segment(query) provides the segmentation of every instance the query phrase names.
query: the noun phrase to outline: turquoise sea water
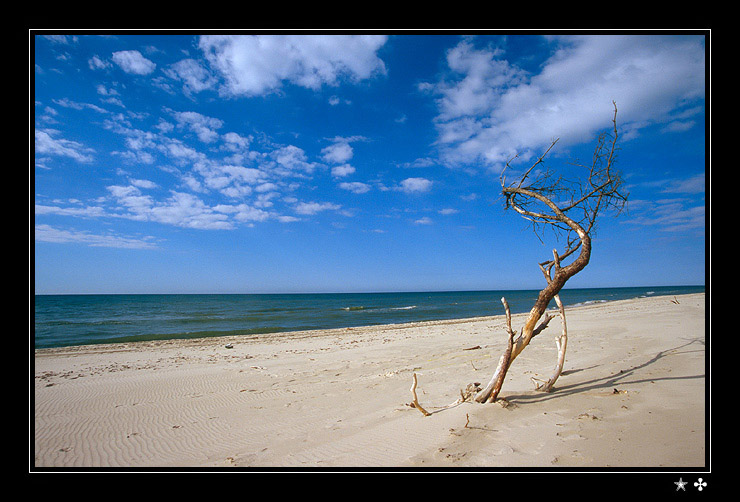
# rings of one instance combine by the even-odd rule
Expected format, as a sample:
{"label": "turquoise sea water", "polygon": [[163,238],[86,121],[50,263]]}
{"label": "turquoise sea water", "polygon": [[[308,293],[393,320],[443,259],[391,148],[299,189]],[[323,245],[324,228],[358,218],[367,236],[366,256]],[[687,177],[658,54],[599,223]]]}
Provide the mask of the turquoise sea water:
{"label": "turquoise sea water", "polygon": [[[246,336],[264,333],[334,328],[497,315],[505,313],[499,298],[505,296],[513,313],[525,312],[530,309],[539,291],[534,290],[496,291],[312,294],[116,295],[37,295],[34,299],[35,314],[34,347],[39,348],[92,344],[234,335]],[[647,296],[676,295],[704,292],[705,286],[672,286],[664,287],[601,288],[595,289],[565,289],[559,293],[566,307]]]}

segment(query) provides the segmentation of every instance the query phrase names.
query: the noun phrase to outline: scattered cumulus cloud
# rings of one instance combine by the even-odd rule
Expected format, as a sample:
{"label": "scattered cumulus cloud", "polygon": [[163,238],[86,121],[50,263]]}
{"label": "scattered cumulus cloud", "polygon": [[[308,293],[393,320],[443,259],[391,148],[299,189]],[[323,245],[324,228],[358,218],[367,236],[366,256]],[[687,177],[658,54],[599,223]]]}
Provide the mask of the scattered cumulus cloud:
{"label": "scattered cumulus cloud", "polygon": [[67,157],[83,163],[88,163],[93,161],[92,154],[94,150],[85,146],[78,142],[57,137],[60,132],[50,129],[38,130],[35,131],[35,151],[40,154]]}
{"label": "scattered cumulus cloud", "polygon": [[183,85],[183,89],[187,94],[196,93],[215,88],[218,80],[207,68],[194,59],[188,58],[180,61],[163,70],[166,75],[174,80],[181,81]]}
{"label": "scattered cumulus cloud", "polygon": [[345,163],[353,157],[353,150],[348,142],[339,141],[331,145],[321,149],[322,157],[326,162],[337,163]]}
{"label": "scattered cumulus cloud", "polygon": [[367,193],[372,188],[368,184],[360,182],[343,182],[338,185],[341,189],[349,191],[356,194],[360,194]]}
{"label": "scattered cumulus cloud", "polygon": [[95,55],[88,60],[88,65],[90,69],[95,70],[100,70],[109,68],[112,66],[111,63],[102,59],[99,56]]}
{"label": "scattered cumulus cloud", "polygon": [[60,106],[67,108],[71,108],[77,110],[91,109],[99,113],[108,113],[108,111],[96,105],[88,103],[81,103],[72,101],[66,98],[52,100],[54,103]]}
{"label": "scattered cumulus cloud", "polygon": [[341,164],[343,165],[333,166],[331,172],[334,177],[344,177],[354,173],[356,170],[354,167],[348,164]]}
{"label": "scattered cumulus cloud", "polygon": [[[500,49],[476,48],[473,41],[465,39],[447,53],[448,75],[437,83],[427,83],[422,88],[436,97],[438,112],[435,121],[442,158],[448,165],[483,164],[498,170],[517,153],[524,160],[557,137],[561,146],[590,140],[596,132],[609,127],[613,112],[612,101],[616,101],[619,110],[618,120],[625,130],[634,134],[647,125],[673,122],[682,111],[697,110],[696,101],[704,97],[704,47],[698,37],[651,36],[647,39],[640,35],[617,36],[585,36],[552,37],[557,49],[536,74],[525,72],[506,59]],[[689,127],[689,121],[684,117],[682,122],[671,125],[674,130]]]}
{"label": "scattered cumulus cloud", "polygon": [[288,145],[276,149],[271,152],[270,156],[276,163],[276,168],[279,173],[283,175],[294,175],[303,173],[308,174],[312,173],[318,165],[314,162],[309,161],[306,152],[302,149],[293,145]]}
{"label": "scattered cumulus cloud", "polygon": [[135,238],[122,236],[111,234],[96,234],[86,231],[70,230],[55,228],[49,225],[43,224],[37,224],[35,227],[35,240],[39,242],[62,243],[76,243],[94,247],[104,247],[128,249],[152,249],[157,247],[153,237]]}
{"label": "scattered cumulus cloud", "polygon": [[[108,152],[110,159],[151,171],[134,170],[100,190],[105,194],[95,201],[37,204],[35,214],[87,218],[121,218],[202,230],[226,230],[268,221],[291,223],[328,211],[351,215],[343,206],[330,202],[299,202],[300,189],[316,190],[316,173],[331,173],[324,180],[336,193],[368,194],[373,186],[353,179],[365,158],[353,148],[353,142],[376,140],[358,136],[323,137],[324,147],[316,154],[320,145],[277,144],[258,131],[253,135],[234,132],[224,120],[188,109],[175,110],[165,107],[139,114],[125,108],[126,85],[118,80],[94,84],[98,105],[59,96],[37,103],[40,126],[35,131],[36,166],[50,170],[54,157],[89,164],[104,157],[83,143],[65,138],[69,133],[60,130],[68,117],[89,113],[90,122],[120,136],[121,147]],[[420,152],[413,162],[395,163],[394,167],[419,169],[442,165],[481,165],[496,169],[518,152],[523,160],[558,136],[564,145],[578,143],[610,123],[613,99],[618,102],[620,119],[628,136],[657,123],[667,134],[693,129],[703,111],[704,81],[704,48],[696,37],[654,37],[647,45],[640,36],[552,37],[554,51],[535,73],[519,68],[502,49],[481,46],[468,37],[445,53],[446,72],[439,81],[422,83],[416,88],[436,104],[435,131],[439,158]],[[286,92],[289,85],[317,91],[347,82],[356,83],[386,75],[386,66],[377,54],[387,41],[386,36],[369,36],[213,35],[197,39],[199,53],[160,67],[156,92],[181,90],[192,105],[198,92],[217,91],[223,98],[254,97]],[[669,231],[703,228],[704,207],[681,197],[705,192],[704,173],[684,179],[662,180],[652,187],[671,198],[635,204],[637,211],[629,223]],[[48,242],[76,242],[88,245],[148,249],[154,247],[153,240],[36,225],[37,240]],[[115,75],[114,64],[131,75],[151,75],[158,67],[149,57],[160,58],[165,52],[114,51],[108,60],[96,54],[85,61],[97,77]],[[371,184],[381,191],[393,190],[415,195],[430,192],[435,182],[423,176],[409,177],[390,187],[381,185],[382,172]],[[170,173],[174,184],[156,183],[153,171]],[[332,106],[352,103],[336,95],[322,96]],[[60,49],[77,41],[66,37],[48,40]],[[447,206],[436,211],[441,215],[453,215],[459,210]],[[430,217],[409,220],[419,225],[434,224]],[[459,196],[464,202],[477,199],[477,193]],[[396,122],[405,123],[407,115],[396,113]]]}
{"label": "scattered cumulus cloud", "polygon": [[424,157],[422,158],[418,158],[411,162],[404,163],[398,165],[401,167],[408,168],[415,168],[430,167],[438,164],[438,161],[430,157]]}
{"label": "scattered cumulus cloud", "polygon": [[111,59],[126,73],[138,75],[146,75],[151,73],[156,69],[156,64],[143,56],[139,51],[133,50],[117,51],[113,53]]}
{"label": "scattered cumulus cloud", "polygon": [[64,207],[36,204],[34,211],[36,215],[44,215],[49,214],[87,218],[94,218],[104,216],[105,212],[104,208],[97,206],[93,206],[79,207],[76,205]]}
{"label": "scattered cumulus cloud", "polygon": [[313,215],[323,211],[330,210],[337,210],[341,209],[341,206],[333,203],[327,202],[322,203],[314,202],[299,202],[295,207],[295,212],[299,214],[306,215]]}
{"label": "scattered cumulus cloud", "polygon": [[364,35],[352,36],[339,35],[330,37],[306,35],[207,35],[200,38],[199,45],[211,67],[215,69],[223,80],[219,90],[222,95],[233,97],[262,95],[277,91],[286,83],[316,90],[324,85],[335,86],[344,78],[357,82],[386,72],[385,64],[377,57],[377,52],[386,42],[387,36]]}
{"label": "scattered cumulus cloud", "polygon": [[135,220],[155,222],[182,227],[198,229],[233,229],[233,223],[229,221],[226,215],[213,209],[207,205],[195,195],[183,192],[172,191],[169,197],[163,201],[156,201],[150,196],[142,195],[138,188],[131,186],[109,186],[108,189],[113,197],[116,198],[121,207],[128,210],[118,216]]}
{"label": "scattered cumulus cloud", "polygon": [[130,182],[133,186],[140,188],[149,189],[153,189],[157,187],[157,184],[149,180],[141,179],[131,179]]}
{"label": "scattered cumulus cloud", "polygon": [[334,95],[330,97],[329,96],[328,103],[332,106],[336,106],[340,104],[350,105],[353,102],[350,100],[341,98],[335,95]]}
{"label": "scattered cumulus cloud", "polygon": [[705,208],[704,204],[694,205],[690,201],[683,199],[661,199],[656,201],[640,200],[630,201],[631,206],[637,210],[631,212],[636,214],[623,222],[624,224],[645,227],[652,227],[662,232],[672,233],[693,231],[703,233],[705,228]]}
{"label": "scattered cumulus cloud", "polygon": [[433,183],[429,180],[425,178],[411,177],[413,178],[408,178],[401,181],[398,188],[402,191],[408,193],[422,193],[430,191]]}
{"label": "scattered cumulus cloud", "polygon": [[41,35],[41,37],[55,44],[68,45],[73,44],[78,42],[77,36],[67,35]]}
{"label": "scattered cumulus cloud", "polygon": [[688,179],[676,180],[672,180],[666,183],[663,192],[670,193],[700,194],[705,192],[705,173],[701,173]]}
{"label": "scattered cumulus cloud", "polygon": [[191,111],[181,112],[170,110],[177,123],[178,127],[186,129],[196,134],[199,140],[205,143],[211,143],[217,140],[219,136],[217,130],[223,126],[223,121],[219,119],[206,116],[196,112]]}

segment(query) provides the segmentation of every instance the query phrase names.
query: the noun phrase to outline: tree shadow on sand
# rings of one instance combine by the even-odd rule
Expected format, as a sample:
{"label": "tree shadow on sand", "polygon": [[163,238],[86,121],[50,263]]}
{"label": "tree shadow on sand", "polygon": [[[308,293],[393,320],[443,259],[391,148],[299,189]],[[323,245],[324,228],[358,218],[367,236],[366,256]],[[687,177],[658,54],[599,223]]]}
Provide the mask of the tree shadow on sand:
{"label": "tree shadow on sand", "polygon": [[[697,352],[705,352],[704,346],[705,342],[703,338],[684,339],[686,343],[673,348],[660,351],[650,359],[643,363],[606,376],[585,381],[555,387],[552,392],[548,393],[537,392],[508,395],[504,398],[511,403],[529,403],[542,402],[575,394],[596,390],[614,388],[618,385],[629,385],[650,382],[677,380],[687,380],[705,378],[705,374],[678,376],[668,376],[644,378],[640,378],[639,372],[666,357]],[[681,350],[693,344],[700,344],[702,348],[691,350]],[[567,374],[571,374],[596,367],[592,367],[570,370]]]}

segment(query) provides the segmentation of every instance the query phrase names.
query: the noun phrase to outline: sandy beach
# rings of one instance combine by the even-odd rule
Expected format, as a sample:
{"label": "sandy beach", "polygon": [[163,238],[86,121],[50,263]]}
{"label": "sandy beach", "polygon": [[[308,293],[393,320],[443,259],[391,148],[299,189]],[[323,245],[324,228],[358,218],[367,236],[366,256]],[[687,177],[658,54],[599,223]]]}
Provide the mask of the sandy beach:
{"label": "sandy beach", "polygon": [[[556,362],[555,338],[562,330],[558,317],[513,362],[500,395],[504,402],[485,404],[467,402],[445,409],[469,382],[488,383],[506,343],[504,316],[250,336],[113,344],[36,350],[32,402],[35,430],[33,467],[190,468],[227,470],[233,468],[382,468],[395,469],[524,467],[528,468],[657,467],[703,468],[709,463],[705,455],[707,405],[705,333],[705,294],[651,297],[567,308],[568,348],[563,374],[550,394],[535,390],[531,378],[549,378]],[[426,417],[409,405],[414,372],[418,378],[419,403],[432,414]],[[525,314],[513,315],[513,329],[520,330]]]}

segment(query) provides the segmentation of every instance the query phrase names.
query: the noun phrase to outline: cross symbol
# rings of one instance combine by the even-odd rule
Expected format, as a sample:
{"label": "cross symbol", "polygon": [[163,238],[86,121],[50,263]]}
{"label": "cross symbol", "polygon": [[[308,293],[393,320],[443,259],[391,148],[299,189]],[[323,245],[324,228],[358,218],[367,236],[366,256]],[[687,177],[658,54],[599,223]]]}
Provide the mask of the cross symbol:
{"label": "cross symbol", "polygon": [[708,486],[707,485],[707,483],[703,481],[703,479],[702,478],[698,478],[698,481],[694,483],[694,486],[698,488],[699,491],[702,491],[704,487]]}

